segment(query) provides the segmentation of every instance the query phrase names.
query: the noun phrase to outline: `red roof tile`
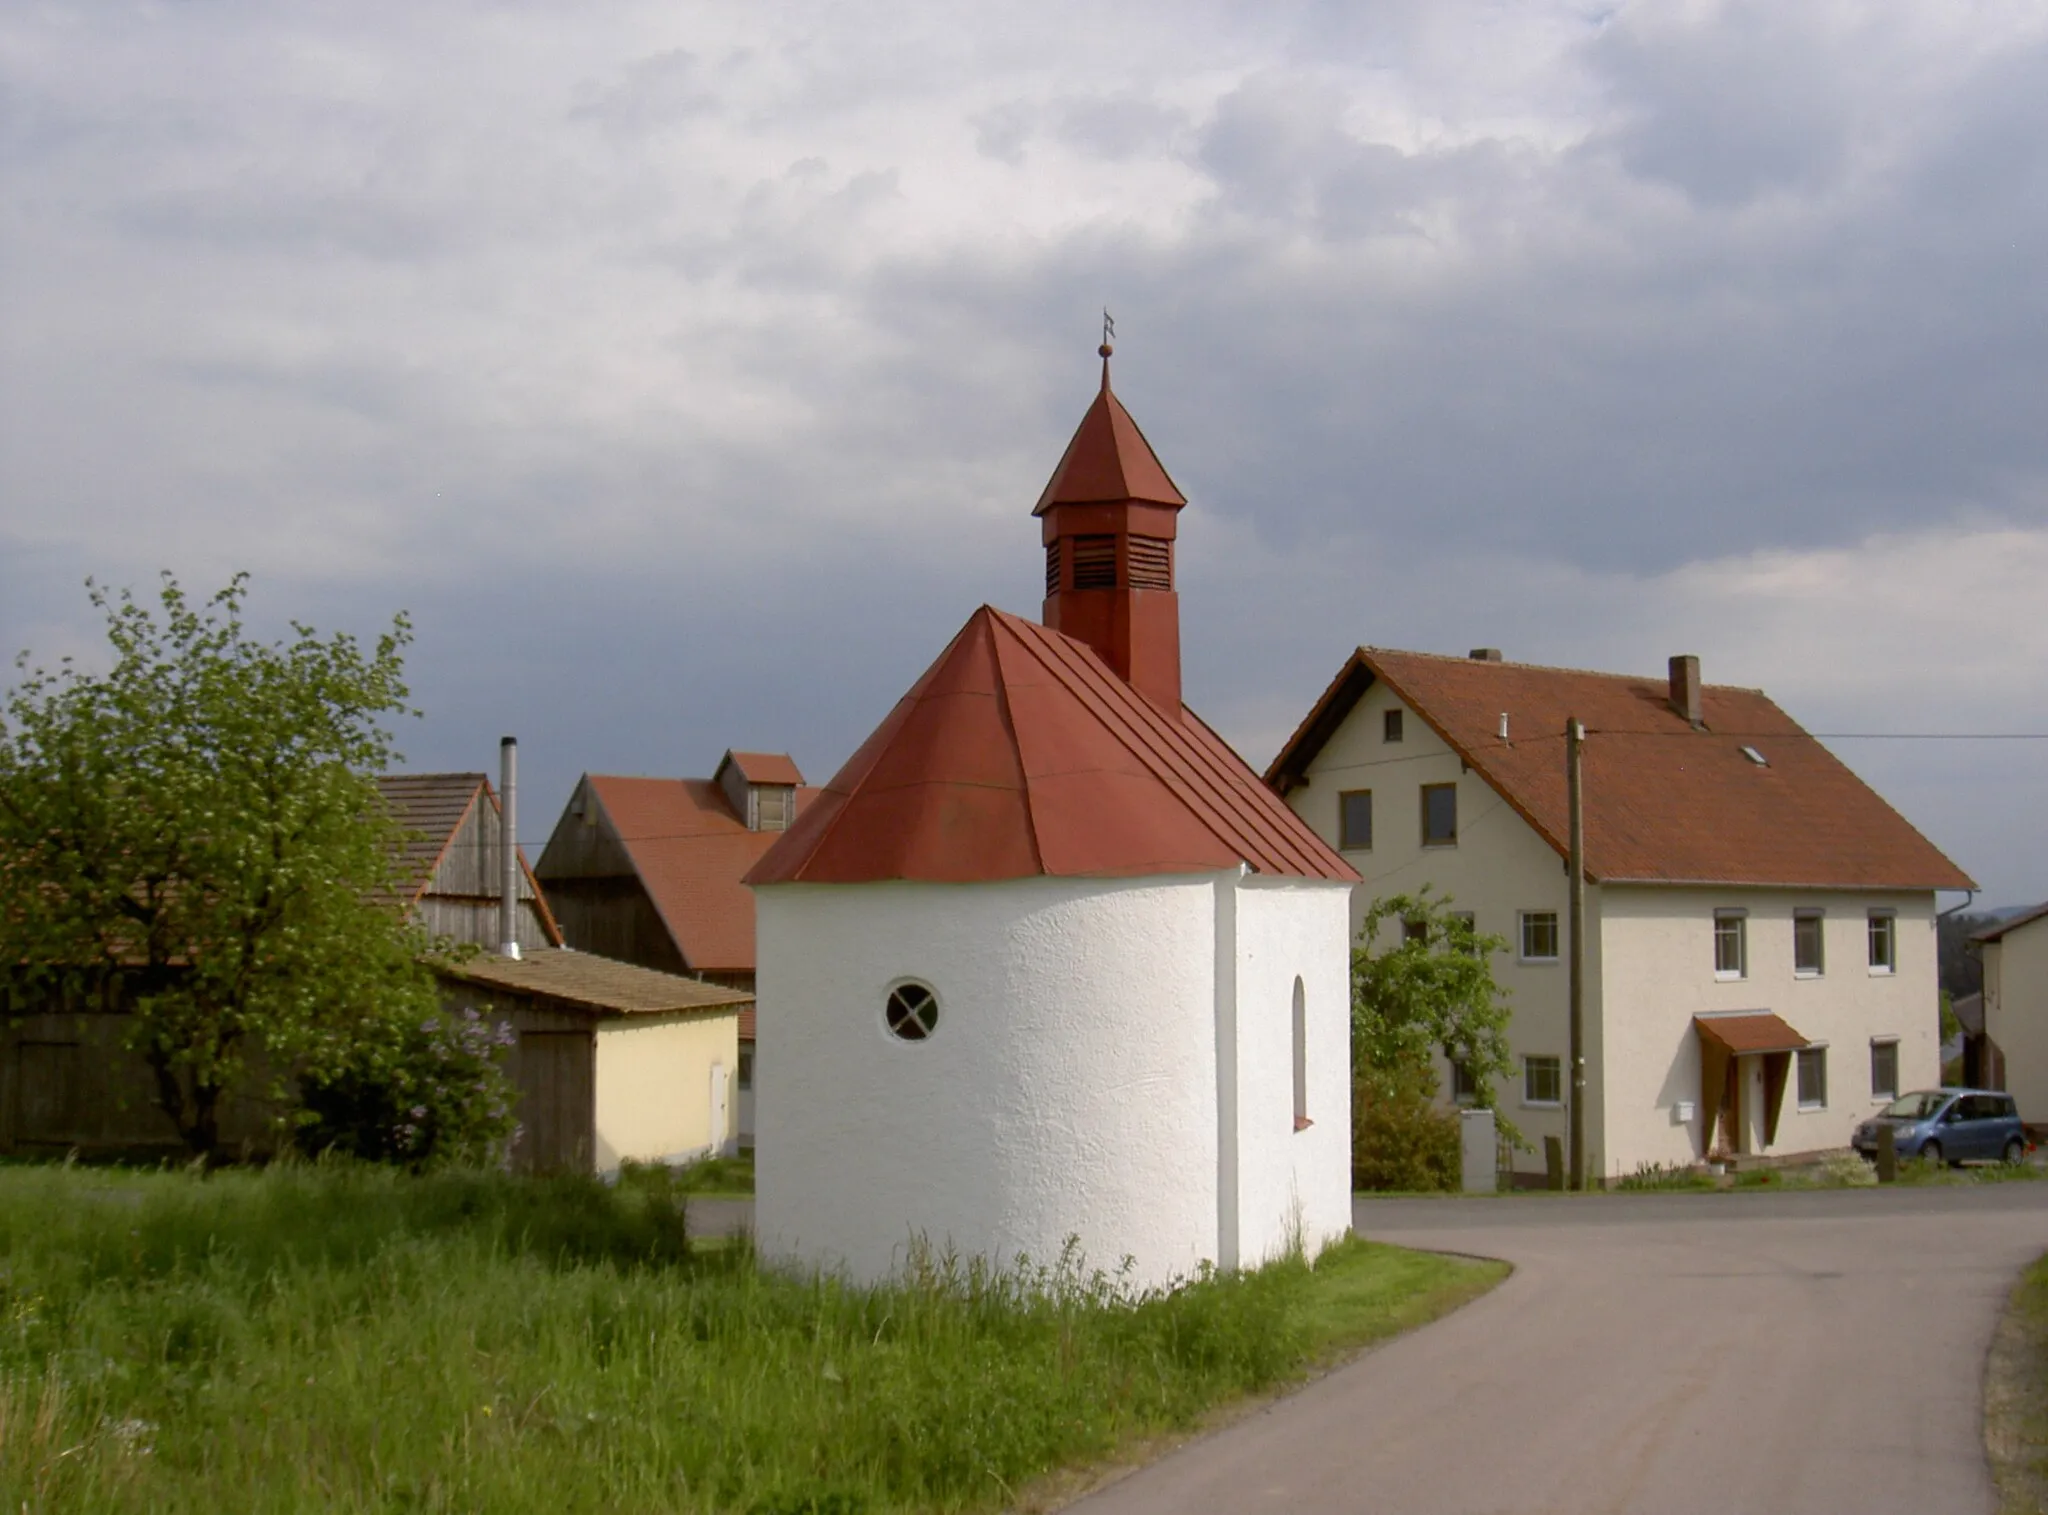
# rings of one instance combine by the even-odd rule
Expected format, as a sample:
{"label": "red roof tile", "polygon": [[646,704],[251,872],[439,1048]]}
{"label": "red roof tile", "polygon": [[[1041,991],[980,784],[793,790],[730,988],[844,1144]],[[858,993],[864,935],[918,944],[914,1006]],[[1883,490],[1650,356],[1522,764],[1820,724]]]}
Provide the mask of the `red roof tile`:
{"label": "red roof tile", "polygon": [[1272,793],[1227,745],[1188,711],[1177,721],[1118,679],[1087,645],[1029,621],[983,606],[746,880],[750,884],[908,880],[966,882],[1035,876],[1133,876],[1210,871],[1245,863],[1265,874],[1350,881],[1357,875]]}
{"label": "red roof tile", "polygon": [[1185,504],[1185,498],[1174,485],[1147,440],[1119,400],[1109,391],[1105,366],[1104,385],[1081,422],[1032,513],[1040,516],[1053,505],[1139,501],[1176,506]]}
{"label": "red roof tile", "polygon": [[729,751],[724,759],[738,769],[743,779],[750,785],[803,785],[804,779],[793,761],[787,754]]}
{"label": "red roof tile", "polygon": [[[587,779],[665,925],[691,970],[702,972],[745,972],[755,968],[753,900],[740,880],[785,832],[750,831],[734,814],[717,784],[710,780],[592,775]],[[795,793],[799,822],[819,791],[801,788]]]}
{"label": "red roof tile", "polygon": [[[1574,715],[1588,728],[1584,757],[1586,866],[1590,879],[1611,882],[1704,883],[1878,889],[1969,889],[1972,881],[1820,743],[1757,690],[1710,685],[1703,688],[1703,729],[1696,730],[1669,706],[1669,681],[1360,647],[1270,767],[1266,779],[1283,794],[1301,780],[1313,759],[1374,680],[1382,680],[1561,855],[1565,854],[1568,818],[1562,732]],[[1509,716],[1509,743],[1497,735],[1502,713]],[[1746,746],[1765,758],[1761,766],[1743,754]]]}

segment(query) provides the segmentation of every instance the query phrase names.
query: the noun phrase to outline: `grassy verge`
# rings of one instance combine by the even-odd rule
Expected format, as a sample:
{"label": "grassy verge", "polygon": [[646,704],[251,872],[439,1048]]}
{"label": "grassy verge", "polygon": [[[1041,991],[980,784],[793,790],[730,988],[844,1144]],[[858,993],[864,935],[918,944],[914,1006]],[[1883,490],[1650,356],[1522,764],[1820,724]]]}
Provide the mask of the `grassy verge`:
{"label": "grassy verge", "polygon": [[215,1176],[26,1168],[0,1170],[0,1507],[8,1511],[633,1511],[864,1512],[990,1509],[1060,1466],[1111,1461],[1146,1439],[1200,1424],[1221,1403],[1282,1388],[1341,1352],[1426,1319],[1488,1286],[1501,1269],[1355,1242],[1333,1250],[1313,1270],[1296,1261],[1131,1302],[1070,1263],[998,1275],[936,1259],[894,1288],[858,1289],[760,1272],[744,1248],[693,1249],[683,1234],[681,1197],[654,1179],[618,1186],[452,1173],[416,1179],[362,1169],[286,1168]]}
{"label": "grassy verge", "polygon": [[2030,1515],[2048,1508],[2048,1255],[2025,1272],[2010,1299],[1994,1341],[1986,1372],[1986,1444],[1998,1490],[2002,1515]]}
{"label": "grassy verge", "polygon": [[700,1159],[677,1169],[628,1164],[623,1175],[629,1186],[643,1179],[661,1187],[701,1197],[751,1197],[754,1193],[754,1164],[752,1152],[729,1158],[712,1157]]}

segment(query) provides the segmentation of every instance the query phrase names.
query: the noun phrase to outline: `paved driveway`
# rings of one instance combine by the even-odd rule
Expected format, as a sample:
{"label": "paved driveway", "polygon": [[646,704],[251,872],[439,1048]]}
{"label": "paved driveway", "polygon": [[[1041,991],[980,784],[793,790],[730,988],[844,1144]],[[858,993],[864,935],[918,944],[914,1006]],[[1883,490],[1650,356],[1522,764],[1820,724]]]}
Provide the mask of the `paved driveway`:
{"label": "paved driveway", "polygon": [[2021,1266],[2048,1248],[2048,1183],[1979,1188],[1359,1202],[1356,1227],[1374,1240],[1509,1259],[1517,1270],[1499,1289],[1445,1320],[1396,1341],[1299,1393],[1120,1482],[1074,1508],[1086,1515],[1180,1515],[1184,1512],[1327,1512],[1762,1515],[1769,1513],[1972,1515],[1995,1508],[1982,1446],[1981,1383],[1984,1359],[2003,1300]]}

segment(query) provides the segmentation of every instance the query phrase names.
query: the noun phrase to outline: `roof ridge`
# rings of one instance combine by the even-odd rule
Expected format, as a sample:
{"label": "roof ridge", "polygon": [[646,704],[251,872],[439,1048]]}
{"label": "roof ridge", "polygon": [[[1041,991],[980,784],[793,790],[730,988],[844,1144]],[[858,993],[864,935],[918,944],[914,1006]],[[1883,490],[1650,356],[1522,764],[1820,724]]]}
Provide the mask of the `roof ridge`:
{"label": "roof ridge", "polygon": [[[998,675],[994,680],[997,707],[1003,728],[1016,755],[1020,781],[1020,794],[1026,817],[1026,832],[1035,864],[1042,874],[1045,870],[1045,858],[1039,834],[1037,808],[1029,776],[1023,772],[1022,750],[1011,706],[1007,679],[1001,677],[1000,661],[991,640],[990,652]],[[1021,644],[1022,640],[999,619],[991,618],[991,625],[1001,627]],[[985,603],[980,610],[991,612],[991,617],[1000,616],[994,607]]]}
{"label": "roof ridge", "polygon": [[[1510,669],[1625,681],[1663,684],[1668,682],[1668,675],[1628,673],[1505,659],[1480,659],[1464,655],[1380,646],[1372,644],[1358,644],[1356,651],[1369,656],[1386,654],[1439,661],[1455,665]],[[1736,684],[1702,683],[1701,688],[1754,694],[1769,698],[1763,688]]]}

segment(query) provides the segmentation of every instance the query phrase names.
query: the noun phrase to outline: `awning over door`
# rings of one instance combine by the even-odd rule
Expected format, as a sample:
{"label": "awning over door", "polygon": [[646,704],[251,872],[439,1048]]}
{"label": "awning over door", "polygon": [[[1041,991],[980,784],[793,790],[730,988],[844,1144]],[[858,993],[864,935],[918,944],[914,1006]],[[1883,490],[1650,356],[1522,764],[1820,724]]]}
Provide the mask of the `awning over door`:
{"label": "awning over door", "polygon": [[[1748,1012],[1694,1016],[1694,1024],[1700,1041],[1702,1130],[1708,1154],[1716,1150],[1715,1132],[1724,1112],[1731,1122],[1738,1108],[1736,1098],[1737,1059],[1757,1054],[1764,1058],[1765,1144],[1774,1143],[1792,1053],[1807,1046],[1809,1040],[1776,1015],[1767,1011]],[[1729,1131],[1719,1145],[1734,1151],[1740,1144]]]}

